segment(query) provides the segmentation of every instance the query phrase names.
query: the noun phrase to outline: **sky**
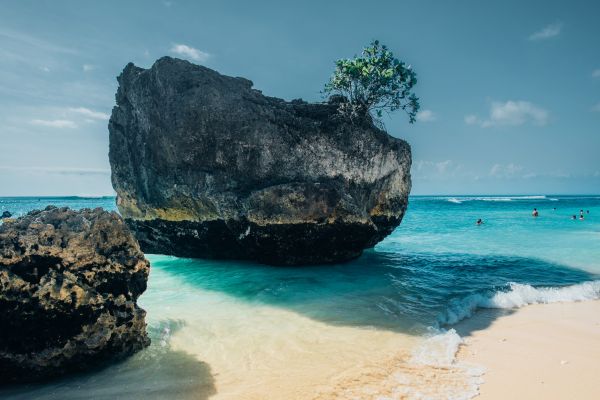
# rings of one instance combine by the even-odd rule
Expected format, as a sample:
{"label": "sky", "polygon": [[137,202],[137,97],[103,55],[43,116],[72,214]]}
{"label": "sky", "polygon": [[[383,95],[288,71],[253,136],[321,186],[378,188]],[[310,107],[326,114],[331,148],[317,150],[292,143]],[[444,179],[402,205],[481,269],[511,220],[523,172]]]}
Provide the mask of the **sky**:
{"label": "sky", "polygon": [[247,77],[265,94],[291,100],[323,101],[321,90],[333,72],[335,59],[352,57],[373,39],[378,39],[417,72],[419,82],[414,88],[422,103],[417,122],[411,125],[400,111],[383,120],[389,134],[409,141],[413,152],[413,194],[600,194],[600,2],[588,1],[308,1],[104,1],[100,2],[0,0],[0,196],[112,195],[108,157],[108,123],[117,87],[116,78],[129,61],[146,68],[165,55],[187,59],[227,75]]}

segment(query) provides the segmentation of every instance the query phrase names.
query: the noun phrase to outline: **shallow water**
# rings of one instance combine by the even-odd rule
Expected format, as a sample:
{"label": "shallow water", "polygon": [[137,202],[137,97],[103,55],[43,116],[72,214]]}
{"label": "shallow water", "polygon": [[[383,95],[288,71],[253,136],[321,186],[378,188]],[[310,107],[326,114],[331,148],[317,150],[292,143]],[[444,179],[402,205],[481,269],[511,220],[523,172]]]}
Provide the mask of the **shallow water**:
{"label": "shallow water", "polygon": [[[507,309],[529,303],[600,297],[600,286],[595,282],[600,272],[600,196],[505,196],[497,197],[473,196],[469,197],[412,197],[404,222],[392,235],[355,261],[341,265],[301,267],[270,267],[247,262],[196,260],[154,255],[149,256],[152,266],[147,292],[138,301],[146,311],[152,345],[128,360],[101,370],[44,384],[13,387],[0,391],[0,396],[11,398],[71,399],[80,398],[311,398],[374,398],[383,394],[389,398],[417,397],[425,393],[433,398],[452,396],[468,398],[472,393],[471,375],[455,370],[440,381],[435,393],[423,391],[432,372],[415,364],[415,353],[427,354],[428,365],[446,360],[449,347],[443,347],[439,358],[433,346],[422,351],[424,343],[449,344],[458,339],[446,333],[435,341],[424,339],[435,328],[442,328],[475,312],[478,307]],[[0,198],[0,212],[6,209],[18,215],[49,204],[114,209],[114,198]],[[585,221],[569,219],[583,208]],[[540,287],[562,287],[572,285],[571,289],[534,289]],[[530,216],[534,206],[541,212],[537,219]],[[478,217],[486,222],[481,226],[474,225]]]}

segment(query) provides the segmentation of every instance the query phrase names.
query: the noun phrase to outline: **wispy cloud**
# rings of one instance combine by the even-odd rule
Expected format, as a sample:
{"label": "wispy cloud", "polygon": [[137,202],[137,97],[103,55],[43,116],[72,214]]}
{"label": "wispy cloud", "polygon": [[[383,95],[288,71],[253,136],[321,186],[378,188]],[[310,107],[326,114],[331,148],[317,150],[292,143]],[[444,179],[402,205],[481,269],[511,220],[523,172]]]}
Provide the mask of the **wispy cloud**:
{"label": "wispy cloud", "polygon": [[594,78],[600,78],[600,68],[593,70],[591,75],[593,79]]}
{"label": "wispy cloud", "polygon": [[180,55],[191,59],[195,61],[201,62],[205,62],[212,56],[208,53],[183,44],[174,44],[170,50],[172,53]]}
{"label": "wispy cloud", "polygon": [[562,30],[563,24],[559,22],[551,24],[538,31],[535,32],[529,36],[529,40],[534,41],[549,39],[560,35]]}
{"label": "wispy cloud", "polygon": [[450,166],[454,164],[452,160],[437,161],[417,160],[415,166],[417,171],[421,171],[429,169],[432,169],[439,173],[443,173],[447,172]]}
{"label": "wispy cloud", "polygon": [[437,119],[437,117],[433,111],[427,109],[423,110],[422,110],[417,113],[416,118],[419,121],[424,122],[428,122],[433,121]]}
{"label": "wispy cloud", "polygon": [[437,161],[417,160],[413,165],[413,175],[415,179],[424,180],[434,180],[445,179],[453,177],[462,176],[469,175],[465,170],[464,172],[462,165],[452,160],[448,159],[448,160]]}
{"label": "wispy cloud", "polygon": [[84,72],[88,72],[93,70],[97,68],[93,65],[89,64],[84,64],[82,67],[82,68]]}
{"label": "wispy cloud", "polygon": [[593,106],[591,110],[594,112],[600,112],[600,103],[597,103],[597,104]]}
{"label": "wispy cloud", "polygon": [[480,118],[475,115],[469,115],[465,116],[465,123],[469,125],[478,125],[484,128],[499,126],[515,126],[522,125],[526,123],[531,123],[540,126],[547,124],[549,117],[548,111],[527,101],[514,101],[510,100],[505,102],[492,102],[488,118]]}
{"label": "wispy cloud", "polygon": [[84,116],[91,119],[102,120],[108,120],[110,117],[110,115],[106,113],[91,110],[87,108],[83,107],[78,107],[76,108],[69,108],[68,111]]}
{"label": "wispy cloud", "polygon": [[34,119],[29,122],[33,125],[46,127],[57,128],[67,128],[71,129],[73,128],[77,128],[77,124],[71,120],[60,119],[50,120]]}
{"label": "wispy cloud", "polygon": [[0,170],[6,171],[19,172],[26,172],[39,174],[40,173],[50,174],[69,175],[109,175],[111,171],[105,168],[84,168],[62,167],[38,167],[32,166],[24,167],[0,166]]}
{"label": "wispy cloud", "polygon": [[505,165],[501,164],[494,164],[490,170],[489,175],[496,178],[511,178],[523,171],[523,167],[514,163],[510,163]]}
{"label": "wispy cloud", "polygon": [[71,54],[75,54],[78,52],[71,48],[60,46],[39,38],[8,29],[0,29],[0,36],[10,40],[14,42],[19,42],[20,44],[52,52],[61,53]]}
{"label": "wispy cloud", "polygon": [[479,123],[479,118],[475,115],[471,115],[473,114],[465,116],[464,120],[467,125],[475,125]]}

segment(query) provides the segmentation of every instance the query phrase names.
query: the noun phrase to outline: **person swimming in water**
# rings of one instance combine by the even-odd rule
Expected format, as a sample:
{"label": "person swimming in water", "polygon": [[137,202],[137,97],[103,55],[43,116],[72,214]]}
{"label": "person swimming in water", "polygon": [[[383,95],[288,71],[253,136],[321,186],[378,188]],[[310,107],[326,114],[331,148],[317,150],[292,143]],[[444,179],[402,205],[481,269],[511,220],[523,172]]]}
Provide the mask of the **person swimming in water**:
{"label": "person swimming in water", "polygon": [[533,217],[538,217],[539,215],[539,214],[536,207],[535,209],[534,207],[532,214]]}
{"label": "person swimming in water", "polygon": [[577,218],[576,215],[572,215],[571,219],[574,220],[578,219]]}
{"label": "person swimming in water", "polygon": [[483,220],[480,218],[479,218],[476,223],[477,225],[481,225],[483,224]]}

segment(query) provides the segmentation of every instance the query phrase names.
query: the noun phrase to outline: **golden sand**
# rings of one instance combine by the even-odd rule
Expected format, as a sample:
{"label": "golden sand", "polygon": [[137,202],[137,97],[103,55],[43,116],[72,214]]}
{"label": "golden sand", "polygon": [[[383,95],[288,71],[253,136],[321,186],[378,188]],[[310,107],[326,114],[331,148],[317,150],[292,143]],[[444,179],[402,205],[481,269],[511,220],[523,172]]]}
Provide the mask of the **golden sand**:
{"label": "golden sand", "polygon": [[[472,331],[469,336],[464,335],[466,343],[461,349],[458,356],[459,360],[483,365],[487,370],[484,376],[485,383],[480,387],[481,396],[476,399],[487,400],[523,399],[566,400],[600,400],[600,301],[533,305],[517,310],[511,315],[494,319],[490,312],[482,312],[458,325],[457,330],[464,333]],[[482,325],[486,329],[477,329]]]}

